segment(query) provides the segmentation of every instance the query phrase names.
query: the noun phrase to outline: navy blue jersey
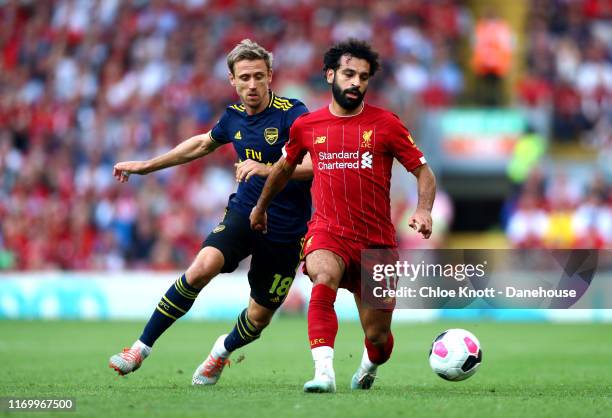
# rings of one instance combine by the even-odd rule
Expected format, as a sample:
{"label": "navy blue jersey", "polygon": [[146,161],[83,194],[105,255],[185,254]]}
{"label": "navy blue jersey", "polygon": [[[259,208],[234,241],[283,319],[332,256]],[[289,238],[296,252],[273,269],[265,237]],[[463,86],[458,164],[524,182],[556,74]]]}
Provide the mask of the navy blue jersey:
{"label": "navy blue jersey", "polygon": [[[253,115],[248,115],[243,104],[238,103],[228,106],[218,123],[212,129],[211,136],[214,141],[224,144],[232,143],[241,161],[249,159],[272,166],[282,155],[282,149],[289,136],[290,127],[296,118],[307,111],[306,106],[298,100],[279,97],[270,92],[270,103],[265,110]],[[307,229],[306,225],[311,215],[310,181],[291,181],[287,185],[274,199],[267,210],[268,220],[268,229],[267,238],[273,241],[292,241],[304,235]],[[237,192],[230,197],[228,206],[230,210],[236,210],[248,217],[262,191],[266,179],[259,176],[253,176],[248,180],[240,183]]]}

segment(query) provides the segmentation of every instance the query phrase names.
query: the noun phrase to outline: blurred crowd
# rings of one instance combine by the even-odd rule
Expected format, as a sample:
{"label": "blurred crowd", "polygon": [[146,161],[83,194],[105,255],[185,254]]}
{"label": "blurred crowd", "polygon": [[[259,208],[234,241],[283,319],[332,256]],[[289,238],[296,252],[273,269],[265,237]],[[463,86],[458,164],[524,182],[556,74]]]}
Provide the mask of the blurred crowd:
{"label": "blurred crowd", "polygon": [[[526,31],[526,67],[524,75],[517,87],[518,100],[530,110],[543,109],[551,115],[550,135],[554,140],[567,142],[578,139],[598,150],[601,155],[611,155],[612,145],[612,2],[608,0],[532,0]],[[604,173],[577,173],[573,175],[562,167],[562,163],[555,169],[547,171],[534,170],[522,186],[517,196],[508,202],[505,214],[507,236],[514,246],[524,248],[612,248],[612,185]],[[603,168],[609,169],[609,163],[604,163]]]}
{"label": "blurred crowd", "polygon": [[612,185],[599,172],[585,182],[582,175],[573,176],[567,170],[559,170],[547,176],[542,170],[537,169],[532,171],[515,198],[508,202],[505,213],[507,237],[515,248],[612,248]]}
{"label": "blurred crowd", "polygon": [[[111,168],[116,161],[146,159],[169,150],[180,141],[211,128],[236,93],[227,81],[226,53],[247,36],[275,53],[273,87],[278,94],[300,98],[312,109],[327,104],[330,92],[322,77],[322,55],[331,43],[353,36],[370,41],[381,54],[384,69],[373,81],[367,100],[394,110],[411,127],[424,109],[451,106],[466,97],[465,45],[470,43],[474,25],[472,13],[461,0],[169,0],[0,0],[0,269],[185,269],[205,236],[220,220],[229,194],[235,189],[233,170],[235,154],[228,145],[203,160],[143,177],[132,176],[127,184],[115,183]],[[556,2],[565,7],[549,7],[546,1],[535,0],[529,28],[532,44],[529,54],[528,77],[521,83],[521,99],[530,106],[553,103],[555,113],[580,112],[580,128],[593,126],[610,107],[610,30],[597,23],[610,12],[598,6],[606,1]],[[439,214],[446,230],[452,218],[452,201],[441,198]],[[399,223],[408,209],[409,199],[394,199],[394,212]],[[400,239],[406,245],[413,245],[407,233],[400,224]],[[571,117],[560,117],[561,123],[574,123]]]}
{"label": "blurred crowd", "polygon": [[517,87],[518,98],[528,108],[542,108],[552,113],[552,138],[563,141],[569,141],[579,138],[598,149],[612,148],[612,2],[608,0],[532,0],[526,30],[526,72]]}
{"label": "blurred crowd", "polygon": [[332,42],[352,36],[370,40],[382,54],[385,68],[368,98],[413,117],[416,103],[423,101],[433,105],[450,104],[463,88],[463,76],[456,59],[458,40],[466,29],[467,11],[451,0],[431,4],[426,1],[396,2],[392,1],[176,0],[81,0],[21,1],[0,1],[0,220],[0,268],[37,269],[108,269],[139,268],[166,269],[186,268],[205,235],[219,222],[229,194],[235,188],[232,170],[235,156],[229,145],[199,162],[143,177],[133,176],[128,184],[118,185],[111,175],[115,161],[151,158],[170,149],[179,141],[211,128],[228,103],[237,99],[227,80],[225,55],[240,40],[249,36],[274,52],[274,89],[280,94],[301,98],[311,109],[326,103],[330,94],[321,76],[322,54]]}

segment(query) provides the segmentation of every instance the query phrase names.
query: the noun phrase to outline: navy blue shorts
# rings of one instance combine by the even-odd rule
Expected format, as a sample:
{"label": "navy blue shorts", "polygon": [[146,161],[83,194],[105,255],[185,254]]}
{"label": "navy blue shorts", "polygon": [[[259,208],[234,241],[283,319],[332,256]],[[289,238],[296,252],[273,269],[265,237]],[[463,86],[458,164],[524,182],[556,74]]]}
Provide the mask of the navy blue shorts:
{"label": "navy blue shorts", "polygon": [[248,278],[251,290],[251,296],[258,304],[273,310],[277,309],[284,301],[292,284],[301,259],[301,255],[304,239],[301,237],[291,242],[275,242],[267,239],[266,235],[251,229],[249,218],[242,214],[228,209],[222,222],[215,228],[202,244],[203,248],[209,246],[216,248],[224,255],[224,263],[221,272],[226,273],[233,272],[242,260],[251,255],[250,268],[248,272]]}

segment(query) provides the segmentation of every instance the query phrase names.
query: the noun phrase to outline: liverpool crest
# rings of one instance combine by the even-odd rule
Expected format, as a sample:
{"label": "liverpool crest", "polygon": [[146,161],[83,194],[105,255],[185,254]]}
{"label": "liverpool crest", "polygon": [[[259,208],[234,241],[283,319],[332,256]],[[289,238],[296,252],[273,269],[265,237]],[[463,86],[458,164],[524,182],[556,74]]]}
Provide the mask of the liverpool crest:
{"label": "liverpool crest", "polygon": [[368,130],[363,132],[362,139],[361,147],[364,148],[372,148],[371,139],[373,131],[372,130]]}

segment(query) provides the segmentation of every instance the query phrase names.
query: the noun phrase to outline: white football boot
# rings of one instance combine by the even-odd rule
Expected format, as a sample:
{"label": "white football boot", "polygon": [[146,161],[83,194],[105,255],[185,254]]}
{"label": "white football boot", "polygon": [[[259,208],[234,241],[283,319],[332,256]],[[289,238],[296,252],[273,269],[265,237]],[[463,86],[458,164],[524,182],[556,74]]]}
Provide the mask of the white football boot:
{"label": "white football boot", "polygon": [[151,348],[138,341],[130,348],[124,348],[122,352],[114,355],[109,360],[109,367],[117,371],[122,376],[135,371],[141,367],[143,361],[150,354]]}
{"label": "white football boot", "polygon": [[361,363],[359,367],[353,376],[351,382],[351,389],[355,390],[358,389],[367,390],[371,388],[375,380],[378,366],[370,361],[366,349],[364,349]]}
{"label": "white football boot", "polygon": [[335,377],[321,374],[322,375],[315,375],[315,378],[309,381],[304,384],[304,392],[309,393],[335,393],[336,391]]}
{"label": "white football boot", "polygon": [[231,364],[229,359],[230,353],[225,349],[224,342],[228,334],[224,334],[217,339],[210,353],[207,358],[196,370],[193,375],[192,380],[192,385],[213,385],[217,383],[225,366]]}

